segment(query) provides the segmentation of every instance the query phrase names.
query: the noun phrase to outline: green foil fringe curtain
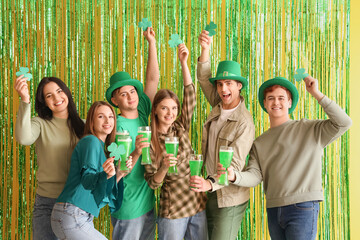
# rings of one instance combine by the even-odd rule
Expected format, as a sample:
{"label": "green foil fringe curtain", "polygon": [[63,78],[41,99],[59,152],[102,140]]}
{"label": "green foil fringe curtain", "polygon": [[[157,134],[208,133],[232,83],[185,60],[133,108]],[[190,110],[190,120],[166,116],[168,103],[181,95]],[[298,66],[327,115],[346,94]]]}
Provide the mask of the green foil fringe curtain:
{"label": "green foil fringe curtain", "polygon": [[[203,1],[193,0],[181,1],[171,0],[167,1],[151,0],[134,1],[110,0],[105,1],[45,0],[1,0],[0,5],[0,73],[1,81],[0,96],[1,154],[0,197],[2,201],[0,209],[0,239],[31,239],[31,222],[36,182],[36,155],[33,147],[20,146],[14,139],[14,128],[19,101],[19,97],[13,87],[16,73],[21,65],[28,67],[35,78],[29,83],[33,115],[34,111],[34,98],[38,82],[45,76],[57,76],[69,86],[80,114],[84,118],[92,102],[105,99],[104,95],[112,73],[122,70],[129,72],[132,76],[144,82],[148,46],[137,23],[146,16],[151,21],[156,35],[161,78],[159,88],[171,88],[182,98],[182,84],[181,71],[175,49],[169,48],[168,43],[171,33],[178,33],[192,53],[188,62],[197,92],[197,102],[191,132],[193,148],[200,153],[202,126],[211,109],[196,80],[196,65],[200,50],[197,37],[208,22],[213,21],[218,25],[211,52],[212,70],[214,74],[219,61],[228,59],[240,62],[242,74],[249,79],[249,87],[242,91],[248,108],[253,115],[257,137],[269,128],[268,118],[257,102],[257,89],[264,80],[277,76],[282,76],[293,80],[295,69],[302,67],[319,80],[321,91],[334,100],[348,112],[349,106],[349,16],[350,2],[345,0],[290,0],[243,0],[229,1],[223,0]],[[348,178],[349,152],[348,133],[324,150],[323,167],[323,184],[325,200],[320,206],[318,229],[318,239],[349,239],[349,182]],[[270,239],[268,234],[265,201],[262,184],[251,190],[251,198],[239,232],[239,239]],[[304,83],[295,83],[300,93],[300,102],[291,117],[295,119],[306,118],[327,118],[315,100],[305,90]],[[110,239],[112,230],[108,209],[104,208],[94,225]]]}

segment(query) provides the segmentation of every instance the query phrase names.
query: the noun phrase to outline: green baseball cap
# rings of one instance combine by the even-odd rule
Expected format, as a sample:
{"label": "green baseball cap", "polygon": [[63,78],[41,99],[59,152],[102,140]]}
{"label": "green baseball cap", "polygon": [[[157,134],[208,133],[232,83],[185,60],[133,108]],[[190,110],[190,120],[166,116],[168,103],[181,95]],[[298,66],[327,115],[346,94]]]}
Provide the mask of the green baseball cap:
{"label": "green baseball cap", "polygon": [[284,87],[289,90],[292,96],[292,105],[290,109],[289,107],[289,114],[293,112],[296,107],[297,104],[299,99],[299,95],[297,90],[294,84],[287,79],[282,77],[275,77],[275,78],[265,81],[260,87],[258,93],[258,97],[259,103],[264,111],[267,112],[267,111],[264,106],[264,93],[265,89],[274,85],[279,85]]}
{"label": "green baseball cap", "polygon": [[241,76],[240,64],[238,62],[232,61],[221,61],[218,66],[217,70],[216,77],[208,79],[214,86],[216,80],[223,80],[227,79],[240,81],[242,84],[242,88],[246,87],[248,84],[248,80],[245,78]]}
{"label": "green baseball cap", "polygon": [[113,91],[121,87],[131,85],[129,86],[134,86],[138,94],[139,98],[140,98],[143,93],[143,87],[142,83],[138,80],[130,78],[132,77],[126,72],[122,71],[118,72],[117,72],[111,76],[110,81],[110,85],[108,89],[106,91],[106,98],[107,100],[112,106],[117,107],[111,100]]}

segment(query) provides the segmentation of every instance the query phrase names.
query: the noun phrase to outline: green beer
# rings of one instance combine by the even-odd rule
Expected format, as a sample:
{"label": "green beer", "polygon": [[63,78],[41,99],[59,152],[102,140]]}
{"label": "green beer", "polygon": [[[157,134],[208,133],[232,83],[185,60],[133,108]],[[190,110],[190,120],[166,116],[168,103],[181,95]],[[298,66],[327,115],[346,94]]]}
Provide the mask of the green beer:
{"label": "green beer", "polygon": [[129,170],[126,166],[126,161],[130,153],[132,143],[132,139],[129,135],[129,131],[125,130],[124,131],[116,133],[115,141],[118,146],[118,150],[120,154],[120,170],[124,172],[129,172]]}
{"label": "green beer", "polygon": [[[219,155],[220,162],[223,166],[223,167],[227,169],[230,165],[233,157],[233,149],[232,147],[220,146]],[[222,185],[229,185],[228,178],[228,173],[226,169],[225,172],[225,173],[220,176],[218,183]]]}
{"label": "green beer", "polygon": [[124,139],[118,139],[117,143],[119,147],[120,151],[120,170],[123,172],[129,172],[129,169],[126,165],[127,158],[129,157],[132,143],[132,140],[130,136],[126,136],[128,137]]}
{"label": "green beer", "polygon": [[[189,162],[190,170],[190,175],[193,176],[201,176],[201,171],[203,163],[202,156],[201,154],[197,155],[196,154],[192,154],[191,153]],[[193,187],[189,186],[191,187],[189,188],[195,188]]]}
{"label": "green beer", "polygon": [[[151,131],[149,126],[138,127],[138,135],[142,135],[141,139],[142,138],[146,138],[148,139],[144,142],[151,142]],[[151,163],[150,151],[150,147],[144,147],[142,150],[142,158],[141,163],[142,165],[151,164],[152,162]]]}
{"label": "green beer", "polygon": [[190,172],[191,176],[201,176],[201,169],[203,164],[202,155],[196,155],[192,154],[190,157],[189,164],[190,168]]}
{"label": "green beer", "polygon": [[[173,154],[174,157],[177,157],[178,153],[179,142],[177,137],[169,137],[165,138],[165,146],[167,154]],[[176,166],[169,167],[168,171],[168,175],[173,175],[171,174],[177,175],[178,173],[177,166],[175,165]]]}

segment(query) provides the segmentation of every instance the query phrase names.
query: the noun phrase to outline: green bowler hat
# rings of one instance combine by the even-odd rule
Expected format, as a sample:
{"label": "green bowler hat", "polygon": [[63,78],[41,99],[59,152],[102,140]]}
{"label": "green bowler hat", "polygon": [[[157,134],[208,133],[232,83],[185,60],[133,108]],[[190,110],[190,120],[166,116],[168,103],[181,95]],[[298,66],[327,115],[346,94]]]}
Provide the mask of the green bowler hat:
{"label": "green bowler hat", "polygon": [[216,80],[222,80],[227,79],[240,81],[242,84],[242,88],[246,87],[248,84],[248,80],[245,78],[241,76],[240,64],[238,62],[232,61],[221,61],[218,66],[217,71],[216,77],[214,78],[210,78],[209,80],[214,86]]}
{"label": "green bowler hat", "polygon": [[282,77],[275,77],[275,78],[265,81],[260,87],[258,93],[258,97],[259,103],[264,111],[267,112],[267,111],[264,106],[264,93],[265,89],[274,85],[279,85],[284,87],[289,90],[292,96],[292,105],[290,109],[289,107],[289,114],[293,112],[294,108],[295,109],[298,102],[299,98],[298,90],[296,88],[294,84],[287,79]]}
{"label": "green bowler hat", "polygon": [[117,107],[111,100],[113,91],[121,87],[131,85],[129,86],[134,86],[138,94],[139,98],[140,98],[143,93],[143,87],[142,83],[138,80],[130,78],[132,77],[126,72],[122,71],[118,72],[117,72],[111,76],[110,81],[110,86],[106,91],[106,98],[107,100],[112,106]]}

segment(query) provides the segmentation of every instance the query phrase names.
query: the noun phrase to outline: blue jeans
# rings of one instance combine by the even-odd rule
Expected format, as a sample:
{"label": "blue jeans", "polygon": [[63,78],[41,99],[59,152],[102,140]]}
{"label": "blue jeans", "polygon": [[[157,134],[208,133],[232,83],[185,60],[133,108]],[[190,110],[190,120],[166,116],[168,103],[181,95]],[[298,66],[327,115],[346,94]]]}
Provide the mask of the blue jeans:
{"label": "blue jeans", "polygon": [[106,240],[107,238],[94,228],[93,220],[94,216],[70,203],[56,203],[53,209],[51,217],[51,225],[54,232],[57,237],[61,239],[88,239],[93,240],[100,239]]}
{"label": "blue jeans", "polygon": [[207,240],[208,237],[207,232],[207,226],[206,215],[205,211],[200,212],[193,216],[178,219],[158,218],[158,222],[159,240],[183,240],[181,239],[190,240]]}
{"label": "blue jeans", "polygon": [[280,207],[271,208],[267,208],[268,222],[269,232],[272,239],[277,240],[285,239],[298,240],[310,240],[316,238],[317,230],[317,222],[319,209],[319,205],[318,201],[308,201]]}
{"label": "blue jeans", "polygon": [[155,221],[154,208],[152,210],[145,214],[137,218],[128,220],[120,220],[115,218],[111,216],[111,221],[113,226],[113,230],[112,239],[115,240],[120,240],[124,239],[129,240],[155,240],[155,230],[156,226]]}
{"label": "blue jeans", "polygon": [[35,199],[32,222],[33,238],[35,240],[56,240],[57,238],[53,232],[51,226],[51,213],[54,205],[56,201],[56,199],[52,198],[43,197],[37,194],[36,193]]}

